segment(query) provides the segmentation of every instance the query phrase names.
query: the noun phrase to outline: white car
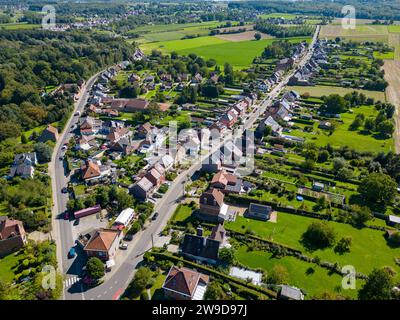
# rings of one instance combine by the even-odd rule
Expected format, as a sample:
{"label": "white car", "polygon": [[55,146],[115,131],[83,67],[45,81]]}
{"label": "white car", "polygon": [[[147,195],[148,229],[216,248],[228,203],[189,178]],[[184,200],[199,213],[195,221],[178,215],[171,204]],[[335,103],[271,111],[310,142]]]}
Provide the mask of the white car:
{"label": "white car", "polygon": [[67,150],[69,148],[65,145],[63,146],[62,146],[61,150]]}
{"label": "white car", "polygon": [[120,249],[125,250],[128,248],[128,244],[126,243],[121,243],[120,245]]}

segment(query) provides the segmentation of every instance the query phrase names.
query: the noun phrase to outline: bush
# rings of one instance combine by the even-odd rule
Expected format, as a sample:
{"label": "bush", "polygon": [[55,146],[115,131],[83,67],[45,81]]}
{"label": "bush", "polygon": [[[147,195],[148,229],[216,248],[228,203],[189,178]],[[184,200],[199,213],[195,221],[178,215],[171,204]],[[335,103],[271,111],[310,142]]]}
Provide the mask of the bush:
{"label": "bush", "polygon": [[328,223],[321,221],[317,221],[312,223],[311,223],[302,237],[302,240],[305,246],[313,249],[317,249],[329,247],[334,244],[336,235],[334,230]]}

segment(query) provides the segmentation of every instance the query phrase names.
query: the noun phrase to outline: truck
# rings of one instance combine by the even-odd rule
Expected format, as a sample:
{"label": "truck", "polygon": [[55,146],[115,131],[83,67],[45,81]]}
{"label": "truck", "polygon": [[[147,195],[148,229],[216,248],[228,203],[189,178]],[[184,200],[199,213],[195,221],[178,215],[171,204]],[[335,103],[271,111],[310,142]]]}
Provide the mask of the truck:
{"label": "truck", "polygon": [[79,218],[94,214],[99,213],[101,210],[101,206],[99,205],[98,205],[91,207],[87,208],[74,212],[74,215],[75,219],[79,219]]}

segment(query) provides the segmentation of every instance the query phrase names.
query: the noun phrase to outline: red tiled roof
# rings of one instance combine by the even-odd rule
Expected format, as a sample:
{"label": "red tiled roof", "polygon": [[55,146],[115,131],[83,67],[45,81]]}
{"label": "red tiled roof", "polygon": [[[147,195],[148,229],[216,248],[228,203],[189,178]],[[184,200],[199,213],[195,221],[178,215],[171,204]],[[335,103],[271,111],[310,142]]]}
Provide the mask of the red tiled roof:
{"label": "red tiled roof", "polygon": [[184,267],[180,268],[173,266],[170,270],[168,274],[164,283],[163,288],[175,291],[176,292],[192,297],[198,285],[199,281],[201,281],[207,284],[209,280],[209,276],[202,274],[190,269]]}

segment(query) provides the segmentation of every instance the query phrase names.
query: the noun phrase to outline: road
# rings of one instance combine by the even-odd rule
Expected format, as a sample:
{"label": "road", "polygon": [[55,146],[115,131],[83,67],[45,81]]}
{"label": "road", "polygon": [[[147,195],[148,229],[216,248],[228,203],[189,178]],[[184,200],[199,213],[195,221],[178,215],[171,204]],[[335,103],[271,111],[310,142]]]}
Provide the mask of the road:
{"label": "road", "polygon": [[[152,248],[152,240],[156,241],[165,226],[178,205],[178,201],[184,192],[184,184],[188,178],[192,176],[201,166],[201,161],[198,161],[187,170],[183,172],[176,178],[163,198],[156,204],[155,211],[159,212],[159,216],[157,220],[150,223],[145,230],[143,230],[136,234],[130,246],[129,252],[123,262],[113,270],[112,275],[106,278],[106,280],[103,284],[85,291],[78,283],[71,288],[64,290],[65,299],[70,300],[84,299],[89,300],[113,300],[118,299],[133,277],[135,269],[143,259],[143,254]],[[237,136],[241,136],[244,130],[251,128],[259,117],[266,111],[266,109],[279,94],[286,85],[289,79],[295,72],[295,69],[284,77],[250,115],[242,127],[237,133]],[[79,267],[79,262],[73,263],[67,260],[66,254],[73,243],[71,227],[71,223],[66,221],[58,220],[61,233],[60,240],[63,243],[57,245],[61,248],[61,259],[64,273],[73,275]],[[56,161],[56,185],[58,191],[63,186],[66,180],[62,165]],[[313,46],[318,36],[320,27],[318,26],[308,51],[303,57],[297,65],[297,67],[301,67],[311,58],[313,50]],[[55,200],[59,202],[58,207],[59,213],[66,209],[67,196],[59,192]],[[221,142],[212,148],[208,154],[202,156],[200,160],[203,160],[208,157],[215,151],[219,149],[230,137],[225,137]],[[82,101],[77,104],[77,111],[84,107],[84,97],[82,97]],[[69,132],[71,123],[68,123],[66,132]],[[65,142],[68,137],[63,137]],[[58,149],[57,155],[61,152]],[[59,148],[63,145],[60,143]]]}

